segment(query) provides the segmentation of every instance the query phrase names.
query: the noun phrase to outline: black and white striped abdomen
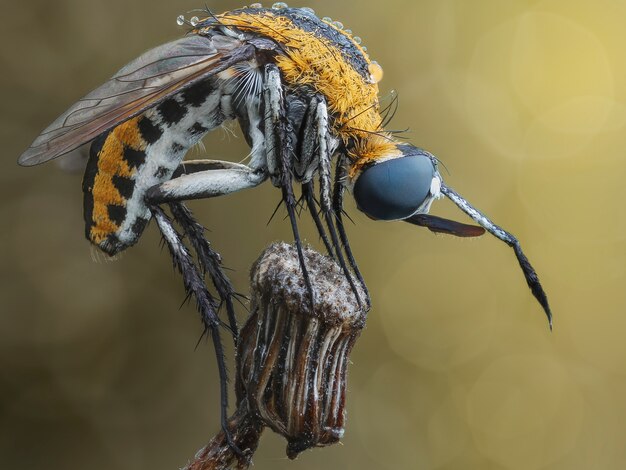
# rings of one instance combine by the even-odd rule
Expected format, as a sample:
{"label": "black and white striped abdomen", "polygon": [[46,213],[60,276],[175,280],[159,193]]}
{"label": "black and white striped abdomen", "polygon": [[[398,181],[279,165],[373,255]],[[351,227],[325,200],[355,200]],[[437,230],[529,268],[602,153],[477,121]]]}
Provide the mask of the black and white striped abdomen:
{"label": "black and white striped abdomen", "polygon": [[88,239],[107,253],[112,255],[135,243],[151,217],[145,198],[146,191],[153,186],[169,180],[189,149],[199,141],[205,133],[234,118],[230,94],[224,93],[224,81],[214,78],[199,83],[169,98],[141,115],[119,125],[93,142],[83,184],[86,233]]}

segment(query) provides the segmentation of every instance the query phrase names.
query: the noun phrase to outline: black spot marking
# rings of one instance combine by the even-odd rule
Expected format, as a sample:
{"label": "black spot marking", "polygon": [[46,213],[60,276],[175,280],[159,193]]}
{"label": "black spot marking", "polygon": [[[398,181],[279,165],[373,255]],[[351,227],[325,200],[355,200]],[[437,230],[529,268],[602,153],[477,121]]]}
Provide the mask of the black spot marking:
{"label": "black spot marking", "polygon": [[96,176],[98,172],[98,164],[99,154],[107,138],[110,133],[105,133],[93,140],[90,149],[90,154],[83,179],[82,186],[84,197],[84,210],[85,232],[86,238],[90,240],[90,233],[94,223],[93,216],[94,200],[92,192]]}
{"label": "black spot marking", "polygon": [[201,124],[197,122],[196,121],[188,130],[188,132],[194,136],[206,133],[209,129],[205,127]]}
{"label": "black spot marking", "polygon": [[148,144],[152,144],[159,140],[163,133],[161,127],[155,124],[146,116],[142,116],[139,120],[137,125],[140,132],[143,138]]}
{"label": "black spot marking", "polygon": [[183,145],[177,142],[174,142],[171,146],[171,148],[174,153],[178,153],[184,150],[185,148]]}
{"label": "black spot marking", "polygon": [[121,225],[124,220],[126,216],[126,210],[125,206],[115,205],[108,205],[107,208],[109,217],[117,226]]}
{"label": "black spot marking", "polygon": [[126,161],[131,169],[140,167],[145,162],[146,156],[145,152],[141,150],[136,150],[132,148],[124,146],[123,157],[125,161]]}
{"label": "black spot marking", "polygon": [[161,103],[157,108],[158,111],[161,116],[163,121],[168,124],[172,125],[178,123],[187,113],[187,108],[180,105],[175,99],[171,98]]}
{"label": "black spot marking", "polygon": [[208,79],[199,82],[193,85],[182,92],[182,97],[185,103],[191,106],[196,107],[200,106],[214,90],[215,88],[213,81],[214,80]]}
{"label": "black spot marking", "polygon": [[100,249],[109,255],[113,256],[122,250],[124,246],[115,234],[109,234],[106,239],[99,244]]}
{"label": "black spot marking", "polygon": [[162,167],[158,167],[158,168],[154,174],[154,177],[161,179],[168,175],[169,171],[170,171],[168,168],[164,167],[160,166]]}
{"label": "black spot marking", "polygon": [[137,237],[143,232],[149,221],[149,219],[148,219],[140,217],[136,219],[131,228],[131,230]]}
{"label": "black spot marking", "polygon": [[160,185],[154,185],[148,189],[145,193],[145,201],[149,204],[159,204],[164,202],[164,197],[163,193],[160,188]]}
{"label": "black spot marking", "polygon": [[220,123],[224,121],[225,117],[220,106],[215,106],[211,112],[208,117],[210,123],[211,122],[216,123]]}
{"label": "black spot marking", "polygon": [[115,187],[119,192],[121,196],[127,200],[131,198],[134,191],[135,184],[133,180],[129,178],[122,176],[117,175],[113,175],[112,182]]}

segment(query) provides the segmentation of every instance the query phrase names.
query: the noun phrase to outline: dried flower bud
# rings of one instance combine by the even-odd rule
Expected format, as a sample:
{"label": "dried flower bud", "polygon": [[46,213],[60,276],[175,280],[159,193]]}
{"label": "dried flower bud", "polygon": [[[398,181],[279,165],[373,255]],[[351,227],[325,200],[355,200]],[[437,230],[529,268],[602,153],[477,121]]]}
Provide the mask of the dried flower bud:
{"label": "dried flower bud", "polygon": [[320,254],[309,248],[305,248],[304,254],[315,297],[313,311],[303,281],[296,248],[284,243],[276,243],[267,248],[254,265],[251,272],[252,314],[242,330],[238,347],[236,388],[238,403],[246,403],[250,413],[288,440],[287,454],[290,459],[307,448],[335,444],[344,434],[346,382],[348,356],[365,323],[365,313],[360,309],[348,282],[338,265],[331,259]]}
{"label": "dried flower bud", "polygon": [[189,470],[224,470],[234,464],[239,469],[248,468],[264,426],[270,427],[288,439],[287,456],[292,459],[307,448],[337,443],[344,433],[347,365],[349,354],[365,323],[365,313],[359,306],[349,283],[335,261],[305,247],[304,254],[315,297],[313,309],[303,280],[296,248],[284,243],[276,243],[266,249],[251,268],[251,315],[240,332],[237,353],[237,410],[228,423],[231,442],[222,431],[205,446],[185,468]]}

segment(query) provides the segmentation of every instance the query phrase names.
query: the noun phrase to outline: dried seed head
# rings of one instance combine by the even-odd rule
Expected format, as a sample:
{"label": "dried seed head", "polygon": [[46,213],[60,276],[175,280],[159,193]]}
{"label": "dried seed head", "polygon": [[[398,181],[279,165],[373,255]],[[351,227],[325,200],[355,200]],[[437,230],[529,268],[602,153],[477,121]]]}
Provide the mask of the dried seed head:
{"label": "dried seed head", "polygon": [[306,288],[303,281],[295,247],[284,243],[276,243],[267,248],[254,265],[251,272],[252,314],[241,332],[237,362],[237,385],[238,403],[246,402],[250,412],[263,422],[288,440],[287,454],[291,459],[307,448],[335,444],[344,434],[346,383],[348,356],[365,323],[365,313],[360,309],[349,284],[338,265],[332,260],[308,248],[303,251],[315,295],[314,309],[310,308]]}

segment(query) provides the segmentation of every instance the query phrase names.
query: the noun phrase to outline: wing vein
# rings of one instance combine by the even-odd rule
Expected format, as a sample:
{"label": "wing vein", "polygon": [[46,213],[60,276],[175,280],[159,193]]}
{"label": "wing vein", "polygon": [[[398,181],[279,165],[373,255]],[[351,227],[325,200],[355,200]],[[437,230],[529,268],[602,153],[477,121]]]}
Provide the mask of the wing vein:
{"label": "wing vein", "polygon": [[[19,164],[28,166],[42,163],[64,154],[86,143],[103,133],[200,81],[216,74],[237,63],[254,57],[255,48],[237,38],[221,37],[212,42],[198,36],[185,37],[150,50],[123,68],[107,82],[78,101],[44,130],[18,160]],[[207,49],[204,54],[197,52],[202,48]]]}

